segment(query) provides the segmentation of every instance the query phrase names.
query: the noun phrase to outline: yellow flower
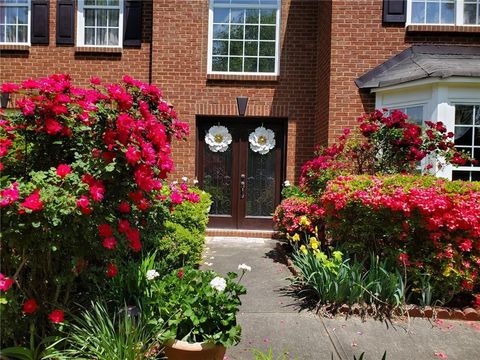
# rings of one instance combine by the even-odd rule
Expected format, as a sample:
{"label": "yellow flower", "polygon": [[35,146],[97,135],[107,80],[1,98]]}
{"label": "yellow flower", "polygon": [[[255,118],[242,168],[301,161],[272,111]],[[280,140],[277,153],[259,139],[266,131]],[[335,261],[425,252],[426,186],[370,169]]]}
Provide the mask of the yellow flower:
{"label": "yellow flower", "polygon": [[338,261],[338,262],[342,261],[343,253],[340,251],[334,251],[333,254],[334,259]]}
{"label": "yellow flower", "polygon": [[300,248],[301,251],[306,255],[308,252],[307,247],[306,249],[305,245],[301,245]]}
{"label": "yellow flower", "polygon": [[443,276],[447,277],[450,276],[451,271],[453,270],[452,267],[448,266],[446,266],[443,272]]}
{"label": "yellow flower", "polygon": [[302,225],[309,226],[310,224],[310,222],[306,216],[302,216],[300,219],[299,224]]}
{"label": "yellow flower", "polygon": [[311,248],[315,250],[316,249],[318,249],[320,243],[319,242],[315,237],[311,237],[310,240],[310,244]]}
{"label": "yellow flower", "polygon": [[291,240],[292,238],[292,241],[296,242],[300,241],[300,235],[297,233],[296,233],[292,236]]}
{"label": "yellow flower", "polygon": [[323,263],[327,261],[328,259],[328,258],[325,253],[324,253],[321,251],[317,251],[315,254],[315,255],[317,259],[318,260]]}

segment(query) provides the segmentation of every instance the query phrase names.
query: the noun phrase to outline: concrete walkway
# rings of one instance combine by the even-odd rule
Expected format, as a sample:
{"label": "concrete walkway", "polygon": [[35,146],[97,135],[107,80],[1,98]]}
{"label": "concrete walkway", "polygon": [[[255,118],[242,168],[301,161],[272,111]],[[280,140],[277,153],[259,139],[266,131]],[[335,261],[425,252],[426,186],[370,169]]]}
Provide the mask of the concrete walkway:
{"label": "concrete walkway", "polygon": [[302,310],[300,302],[286,293],[291,275],[287,268],[275,260],[279,258],[275,250],[276,241],[270,240],[242,238],[209,238],[204,256],[205,268],[210,268],[222,274],[232,271],[237,271],[238,264],[245,263],[252,267],[252,272],[246,274],[242,282],[247,288],[248,293],[242,299],[243,303],[238,317],[242,328],[242,340],[239,345],[227,351],[228,360],[254,359],[252,349],[266,350],[272,348],[276,357],[286,353],[286,359],[313,360],[353,360],[354,356],[365,352],[364,360],[380,360],[384,352],[387,351],[387,360],[414,360],[441,359],[476,360],[480,359],[480,322],[440,321],[435,322],[419,319],[389,323],[382,322],[371,319],[363,321],[357,317],[346,319],[340,317],[332,319],[322,318],[307,310]]}

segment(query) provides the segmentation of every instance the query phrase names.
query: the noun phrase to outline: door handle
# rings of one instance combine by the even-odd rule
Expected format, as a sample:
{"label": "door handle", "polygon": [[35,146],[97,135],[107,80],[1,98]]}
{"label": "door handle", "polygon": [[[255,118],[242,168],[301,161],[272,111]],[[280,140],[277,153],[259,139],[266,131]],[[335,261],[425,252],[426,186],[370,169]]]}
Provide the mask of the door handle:
{"label": "door handle", "polygon": [[243,199],[245,198],[245,190],[246,184],[245,180],[246,178],[245,174],[241,174],[240,179],[240,198]]}

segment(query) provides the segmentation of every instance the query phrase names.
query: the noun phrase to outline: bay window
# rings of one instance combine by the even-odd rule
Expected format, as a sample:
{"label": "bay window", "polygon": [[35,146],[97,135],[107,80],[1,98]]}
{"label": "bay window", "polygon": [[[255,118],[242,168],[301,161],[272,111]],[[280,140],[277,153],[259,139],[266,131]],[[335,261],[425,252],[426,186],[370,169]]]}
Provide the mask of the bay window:
{"label": "bay window", "polygon": [[408,19],[407,23],[411,24],[446,25],[480,25],[480,9],[480,0],[408,0]]}

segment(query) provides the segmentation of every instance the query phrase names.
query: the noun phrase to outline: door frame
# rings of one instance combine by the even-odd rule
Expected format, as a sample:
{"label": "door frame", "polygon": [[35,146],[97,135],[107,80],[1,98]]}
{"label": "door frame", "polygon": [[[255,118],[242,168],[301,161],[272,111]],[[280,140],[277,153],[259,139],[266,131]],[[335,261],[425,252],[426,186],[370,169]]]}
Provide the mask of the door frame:
{"label": "door frame", "polygon": [[[199,128],[209,122],[214,123],[221,120],[228,123],[231,122],[237,125],[241,122],[273,123],[282,129],[283,135],[283,140],[276,139],[277,144],[281,144],[283,151],[283,159],[281,159],[279,175],[280,177],[277,183],[275,203],[278,204],[281,200],[281,191],[282,185],[286,177],[287,152],[288,126],[288,118],[284,117],[256,116],[241,116],[205,115],[196,115],[195,128],[196,132],[195,147],[195,173],[198,180],[202,183],[203,177],[201,173],[200,164],[203,164],[203,152],[200,147],[201,137]],[[271,223],[260,218],[250,217],[252,218],[244,217],[240,218],[240,212],[245,213],[245,204],[242,204],[242,210],[240,207],[238,196],[232,196],[232,215],[221,215],[209,216],[209,228],[230,229],[261,230],[273,230],[273,220]],[[237,157],[232,164],[232,178],[237,179],[233,182],[232,189],[232,194],[238,194],[240,190],[239,184],[240,172],[239,172],[241,165],[245,166],[245,164],[239,164],[240,159]],[[232,150],[239,151],[242,143],[236,142],[232,142]],[[281,152],[278,156],[282,157]],[[228,222],[228,218],[232,219]]]}

